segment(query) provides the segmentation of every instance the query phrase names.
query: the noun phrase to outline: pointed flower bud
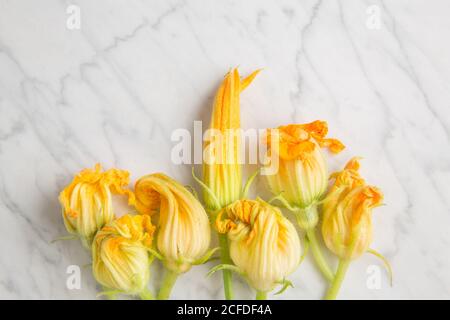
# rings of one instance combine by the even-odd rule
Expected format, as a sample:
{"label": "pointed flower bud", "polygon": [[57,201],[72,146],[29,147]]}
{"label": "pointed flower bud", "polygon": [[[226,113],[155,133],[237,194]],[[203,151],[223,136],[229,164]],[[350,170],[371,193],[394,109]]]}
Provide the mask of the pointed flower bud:
{"label": "pointed flower bud", "polygon": [[372,209],[382,204],[383,196],[380,190],[376,187],[367,185],[358,172],[359,166],[358,158],[353,158],[348,163],[343,171],[335,173],[331,176],[335,181],[323,204],[323,216],[322,233],[326,246],[339,257],[346,260],[355,259],[367,251],[372,240],[372,226],[371,217]]}
{"label": "pointed flower bud", "polygon": [[300,261],[301,248],[299,238],[294,226],[284,217],[279,209],[261,200],[239,200],[224,208],[219,214],[216,221],[216,227],[219,233],[227,234],[230,242],[230,255],[234,263],[240,271],[247,279],[251,287],[260,292],[267,292],[273,290],[276,285],[282,283],[286,277],[296,269]]}
{"label": "pointed flower bud", "polygon": [[242,185],[242,179],[240,153],[241,136],[240,121],[240,94],[253,80],[256,76],[259,70],[255,71],[249,76],[241,81],[238,69],[232,69],[225,77],[215,97],[212,114],[210,128],[205,134],[203,176],[203,181],[212,193],[204,192],[204,198],[206,205],[209,210],[217,210],[231,203],[240,198]]}
{"label": "pointed flower bud", "polygon": [[96,280],[108,290],[133,295],[139,295],[144,293],[149,279],[149,267],[151,254],[149,252],[152,247],[153,235],[155,228],[151,223],[149,216],[145,215],[125,215],[107,224],[96,235],[92,246],[93,268],[93,273]]}
{"label": "pointed flower bud", "polygon": [[62,206],[62,213],[66,229],[71,233],[80,237],[84,246],[89,249],[95,233],[107,223],[114,219],[114,214],[112,206],[112,194],[123,194],[129,196],[129,203],[133,202],[133,193],[125,188],[129,183],[129,172],[117,169],[112,169],[102,172],[101,166],[97,164],[94,169],[83,169],[64,190],[59,194],[59,200]]}
{"label": "pointed flower bud", "polygon": [[157,240],[157,248],[163,259],[165,266],[170,270],[177,273],[186,272],[194,264],[206,254],[210,243],[210,226],[207,214],[198,200],[183,186],[176,181],[163,174],[158,173],[145,176],[139,179],[135,185],[136,205],[138,211],[144,214],[149,214],[159,212],[159,216]]}
{"label": "pointed flower bud", "polygon": [[293,210],[301,212],[297,216],[300,227],[304,229],[311,229],[317,224],[318,218],[316,211],[309,209],[315,206],[324,194],[327,188],[328,180],[328,171],[326,162],[322,153],[321,148],[327,148],[334,153],[340,152],[344,147],[342,143],[337,140],[324,138],[328,131],[327,123],[323,121],[313,121],[315,122],[299,125],[293,124],[268,130],[266,140],[269,159],[276,159],[278,162],[278,170],[273,174],[266,175],[269,186],[272,192],[282,198]]}

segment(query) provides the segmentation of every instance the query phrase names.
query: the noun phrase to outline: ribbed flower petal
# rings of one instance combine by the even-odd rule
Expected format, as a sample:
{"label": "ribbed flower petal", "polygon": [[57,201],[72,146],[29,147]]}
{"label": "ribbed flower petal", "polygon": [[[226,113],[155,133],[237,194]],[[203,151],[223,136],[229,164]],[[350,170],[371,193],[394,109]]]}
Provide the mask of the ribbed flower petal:
{"label": "ribbed flower petal", "polygon": [[157,248],[163,257],[166,267],[178,273],[187,271],[193,262],[201,258],[207,252],[210,242],[210,226],[207,214],[198,200],[183,186],[176,181],[163,174],[158,173],[145,176],[141,178],[135,184],[136,204],[138,211],[144,214],[155,213],[159,213],[157,241]]}
{"label": "ribbed flower petal", "polygon": [[327,148],[334,153],[340,152],[344,147],[342,143],[335,139],[331,139],[325,138],[328,131],[327,123],[323,121],[313,121],[315,122],[299,125],[293,124],[268,130],[266,140],[269,159],[276,156],[279,164],[277,173],[266,176],[270,188],[274,194],[280,194],[291,206],[301,208],[306,208],[316,203],[326,191],[328,179],[328,171],[326,162],[320,148]]}
{"label": "ribbed flower petal", "polygon": [[114,219],[114,212],[112,206],[112,194],[119,194],[127,195],[130,203],[134,203],[134,196],[132,192],[126,188],[129,183],[129,172],[117,169],[111,169],[103,172],[100,165],[98,163],[94,169],[85,169],[75,176],[73,180],[59,195],[59,200],[62,206],[62,213],[67,230],[71,233],[79,236],[84,246],[89,248],[96,232],[106,224]]}
{"label": "ribbed flower petal", "polygon": [[150,217],[146,215],[136,215],[138,216],[125,215],[111,222],[101,229],[96,235],[92,246],[93,268],[93,274],[97,281],[107,289],[116,290],[126,294],[137,295],[145,290],[149,277],[149,251],[152,247],[153,234],[155,230],[154,226],[150,223]]}
{"label": "ribbed flower petal", "polygon": [[259,291],[266,292],[270,291],[287,276],[294,271],[300,262],[301,250],[299,238],[294,226],[282,214],[280,210],[259,199],[257,200],[239,200],[223,209],[218,216],[216,222],[216,228],[221,233],[226,233],[230,242],[230,255],[234,263],[243,273],[252,287]]}
{"label": "ribbed flower petal", "polygon": [[368,250],[372,239],[372,226],[371,217],[372,209],[378,206],[382,203],[383,197],[382,193],[378,188],[366,184],[364,180],[359,174],[359,162],[357,157],[349,161],[344,170],[333,174],[334,183],[323,204],[323,216],[322,233],[325,243],[329,249],[342,259],[355,259]]}

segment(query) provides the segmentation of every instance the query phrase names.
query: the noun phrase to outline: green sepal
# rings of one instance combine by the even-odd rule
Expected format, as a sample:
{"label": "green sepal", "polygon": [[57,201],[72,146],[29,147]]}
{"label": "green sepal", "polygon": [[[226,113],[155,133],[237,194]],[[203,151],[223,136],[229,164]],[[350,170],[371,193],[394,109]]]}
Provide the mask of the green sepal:
{"label": "green sepal", "polygon": [[259,167],[250,177],[249,176],[244,186],[242,194],[241,199],[243,199],[247,198],[249,189],[254,180],[258,175],[260,171]]}
{"label": "green sepal", "polygon": [[209,277],[216,272],[222,270],[228,270],[236,273],[242,276],[243,276],[243,273],[237,266],[229,264],[219,264],[209,270],[207,274],[207,277]]}
{"label": "green sepal", "polygon": [[209,194],[213,201],[215,206],[216,210],[221,207],[220,204],[220,202],[212,190],[200,179],[195,175],[194,167],[192,167],[192,176],[194,179],[202,188],[204,190]]}
{"label": "green sepal", "polygon": [[278,292],[274,293],[274,295],[278,295],[284,292],[287,288],[292,287],[292,288],[294,287],[291,281],[287,280],[288,279],[284,279],[276,283],[282,285],[282,287]]}
{"label": "green sepal", "polygon": [[219,250],[220,250],[220,247],[216,247],[216,248],[211,249],[202,257],[196,260],[191,264],[196,265],[200,265],[205,263],[209,261],[210,261],[211,258],[213,254]]}
{"label": "green sepal", "polygon": [[67,235],[69,236],[64,236],[58,237],[50,241],[50,245],[51,244],[55,243],[59,241],[74,240],[78,239],[79,237],[75,235]]}
{"label": "green sepal", "polygon": [[297,212],[301,209],[295,206],[291,206],[289,203],[282,195],[283,192],[280,192],[279,194],[271,198],[271,199],[267,202],[271,204],[276,200],[278,200],[283,206],[284,207],[290,211],[295,213],[296,212]]}

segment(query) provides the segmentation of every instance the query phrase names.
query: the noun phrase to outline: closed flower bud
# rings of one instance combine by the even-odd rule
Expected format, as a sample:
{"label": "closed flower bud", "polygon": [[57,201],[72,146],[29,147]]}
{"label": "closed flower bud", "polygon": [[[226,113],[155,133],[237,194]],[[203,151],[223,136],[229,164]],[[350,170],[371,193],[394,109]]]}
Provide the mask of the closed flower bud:
{"label": "closed flower bud", "polygon": [[204,198],[206,205],[209,210],[217,210],[231,203],[240,198],[242,186],[242,173],[240,155],[241,134],[240,123],[240,94],[253,80],[259,71],[256,71],[246,78],[241,80],[237,69],[233,69],[227,74],[215,96],[211,120],[210,129],[205,133],[206,141],[204,147],[203,181],[213,195],[208,192],[204,192]]}
{"label": "closed flower bud", "polygon": [[304,229],[312,229],[317,223],[318,217],[314,207],[324,194],[327,188],[328,180],[327,164],[320,148],[326,147],[334,153],[340,152],[344,147],[338,140],[325,138],[328,131],[327,123],[323,121],[315,121],[311,123],[299,125],[293,124],[268,130],[266,140],[268,151],[269,161],[278,161],[278,170],[272,174],[266,175],[269,186],[272,192],[277,195],[287,203],[289,207],[298,212],[297,218],[300,226]]}
{"label": "closed flower bud", "polygon": [[163,259],[165,266],[170,270],[177,273],[181,273],[189,270],[192,264],[194,264],[205,255],[209,247],[210,241],[210,227],[208,217],[204,209],[198,200],[183,186],[176,181],[163,174],[152,174],[143,177],[138,180],[135,186],[136,204],[138,211],[144,214],[159,213],[157,240],[157,248]]}
{"label": "closed flower bud", "polygon": [[326,246],[335,254],[342,259],[348,260],[357,258],[369,249],[369,246],[372,240],[372,226],[371,217],[372,209],[378,206],[382,203],[383,196],[381,192],[378,188],[367,185],[364,180],[358,173],[359,163],[357,158],[353,158],[348,163],[343,171],[335,173],[331,176],[335,180],[333,185],[323,204],[323,216],[322,233]]}
{"label": "closed flower bud", "polygon": [[93,273],[96,280],[107,289],[117,292],[133,295],[141,295],[146,292],[146,289],[149,278],[149,267],[151,254],[153,235],[155,229],[152,225],[149,216],[145,215],[125,215],[111,222],[101,229],[95,236],[92,247],[93,267]]}
{"label": "closed flower bud", "polygon": [[230,255],[233,262],[248,281],[251,287],[260,292],[267,292],[273,290],[276,285],[282,283],[286,277],[296,269],[300,262],[301,248],[299,238],[294,226],[283,216],[280,210],[259,199],[255,200],[239,200],[223,209],[219,214],[216,221],[216,227],[219,233],[227,234],[230,244]]}
{"label": "closed flower bud", "polygon": [[97,164],[94,169],[83,169],[64,190],[59,194],[59,200],[62,206],[62,213],[67,230],[71,233],[79,236],[84,246],[89,248],[96,232],[106,224],[114,219],[114,212],[112,206],[112,194],[123,194],[128,195],[130,203],[133,202],[133,193],[125,188],[129,183],[129,172],[117,169],[112,169],[102,172],[101,166]]}

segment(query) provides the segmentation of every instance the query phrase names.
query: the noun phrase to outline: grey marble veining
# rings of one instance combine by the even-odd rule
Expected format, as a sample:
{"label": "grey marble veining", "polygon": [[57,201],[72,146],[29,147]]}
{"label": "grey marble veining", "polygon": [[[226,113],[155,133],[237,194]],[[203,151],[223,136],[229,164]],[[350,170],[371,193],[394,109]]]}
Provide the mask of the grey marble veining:
{"label": "grey marble veining", "polygon": [[[194,120],[208,121],[214,92],[229,67],[238,66],[244,75],[257,68],[265,69],[242,95],[242,120],[244,128],[262,128],[321,119],[328,121],[331,136],[341,139],[348,148],[330,161],[334,171],[355,155],[363,156],[362,171],[368,181],[384,190],[386,205],[375,210],[373,218],[375,231],[373,247],[384,254],[394,269],[394,282],[391,288],[380,261],[368,254],[353,263],[342,288],[340,298],[387,299],[450,298],[450,140],[450,2],[445,0],[339,1],[112,1],[0,0],[0,299],[95,299],[98,289],[88,267],[82,268],[81,290],[68,290],[66,268],[70,265],[87,265],[91,259],[76,241],[49,242],[65,233],[57,197],[59,192],[81,168],[93,166],[96,162],[130,170],[133,181],[144,174],[160,170],[191,185],[190,166],[173,164],[170,160],[171,134],[177,127],[192,130]],[[220,274],[205,278],[212,263],[194,268],[177,282],[172,297],[182,299],[222,298]],[[325,284],[309,257],[290,278],[296,286],[275,299],[317,299],[323,295]],[[81,28],[72,30],[66,26],[68,5],[77,5],[81,11]],[[367,288],[368,266],[380,266],[382,280],[380,289]],[[235,281],[239,298],[253,298],[253,294],[243,281]],[[378,10],[381,23],[378,27],[370,24],[373,6]],[[154,265],[152,284],[159,284],[160,266]],[[263,181],[257,181],[257,190],[264,192]]]}

